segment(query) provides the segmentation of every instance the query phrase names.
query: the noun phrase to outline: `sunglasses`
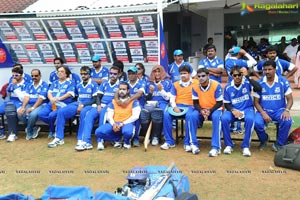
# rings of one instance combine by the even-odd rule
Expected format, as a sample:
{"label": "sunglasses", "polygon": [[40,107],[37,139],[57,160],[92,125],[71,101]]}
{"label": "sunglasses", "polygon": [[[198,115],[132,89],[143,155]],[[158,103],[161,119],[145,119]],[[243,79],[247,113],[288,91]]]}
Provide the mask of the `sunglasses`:
{"label": "sunglasses", "polygon": [[62,63],[54,63],[54,65],[60,65]]}
{"label": "sunglasses", "polygon": [[141,70],[141,68],[137,68],[137,70]]}
{"label": "sunglasses", "polygon": [[231,76],[236,77],[241,77],[243,75],[240,73],[238,74],[234,74]]}
{"label": "sunglasses", "polygon": [[117,76],[119,74],[117,73],[110,72],[110,76],[111,75]]}
{"label": "sunglasses", "polygon": [[21,74],[12,74],[13,77],[17,77],[22,75]]}
{"label": "sunglasses", "polygon": [[81,77],[82,76],[88,75],[88,73],[80,73]]}
{"label": "sunglasses", "polygon": [[198,75],[198,78],[202,78],[206,77],[206,75]]}
{"label": "sunglasses", "polygon": [[31,75],[31,77],[39,77],[39,75]]}

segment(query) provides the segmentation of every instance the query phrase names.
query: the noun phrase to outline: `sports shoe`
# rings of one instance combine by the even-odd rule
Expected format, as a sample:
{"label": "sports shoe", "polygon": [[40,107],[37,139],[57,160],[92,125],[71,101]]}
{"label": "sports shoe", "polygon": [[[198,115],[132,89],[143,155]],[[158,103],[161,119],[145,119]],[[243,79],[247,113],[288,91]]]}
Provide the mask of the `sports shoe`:
{"label": "sports shoe", "polygon": [[246,157],[250,157],[251,156],[251,152],[250,152],[249,148],[243,148],[242,153],[242,155]]}
{"label": "sports shoe", "polygon": [[153,137],[151,144],[153,146],[157,146],[159,143],[159,139],[157,137]]}
{"label": "sports shoe", "polygon": [[85,148],[86,150],[90,150],[93,149],[93,148],[92,144],[88,143],[85,143]]}
{"label": "sports shoe", "polygon": [[8,137],[7,140],[7,142],[12,142],[16,140],[17,138],[16,134],[11,133]]}
{"label": "sports shoe", "polygon": [[4,133],[0,133],[0,140],[6,139],[5,131]]}
{"label": "sports shoe", "polygon": [[267,146],[267,144],[269,140],[269,136],[267,133],[267,137],[266,141],[262,142],[260,142],[259,146],[259,150],[264,150]]}
{"label": "sports shoe", "polygon": [[134,139],[133,144],[134,147],[139,147],[140,145],[139,140],[138,139]]}
{"label": "sports shoe", "polygon": [[276,152],[278,151],[283,147],[277,144],[278,143],[273,143],[272,148],[273,151]]}
{"label": "sports shoe", "polygon": [[123,145],[124,149],[128,149],[127,150],[131,148],[131,145],[129,144],[125,144]]}
{"label": "sports shoe", "polygon": [[199,154],[200,150],[196,145],[191,145],[190,148],[191,146],[192,153],[196,155],[197,154]]}
{"label": "sports shoe", "polygon": [[41,129],[42,128],[38,126],[33,128],[33,133],[32,138],[35,139],[37,138],[39,133]]}
{"label": "sports shoe", "polygon": [[78,140],[76,144],[76,146],[79,146],[83,144],[85,142],[82,140]]}
{"label": "sports shoe", "polygon": [[32,136],[26,135],[26,140],[31,140],[32,138]]}
{"label": "sports shoe", "polygon": [[173,145],[171,145],[165,142],[164,144],[159,147],[163,150],[166,150],[172,148],[176,147],[175,146],[175,144]]}
{"label": "sports shoe", "polygon": [[184,150],[187,152],[192,152],[192,149],[190,145],[184,145]]}
{"label": "sports shoe", "polygon": [[230,146],[226,146],[226,147],[223,152],[224,154],[229,155],[233,152],[233,148]]}
{"label": "sports shoe", "polygon": [[115,148],[121,148],[122,146],[120,142],[115,142],[114,147]]}
{"label": "sports shoe", "polygon": [[215,149],[211,149],[208,154],[209,157],[216,157],[221,153],[220,150]]}
{"label": "sports shoe", "polygon": [[103,142],[98,142],[97,149],[97,150],[102,151],[100,150],[104,150],[104,146]]}
{"label": "sports shoe", "polygon": [[48,137],[48,139],[54,138],[55,137],[53,133],[51,132],[49,132]]}
{"label": "sports shoe", "polygon": [[89,150],[93,148],[93,146],[89,143],[83,142],[79,145],[76,145],[75,150],[80,151]]}
{"label": "sports shoe", "polygon": [[58,138],[54,138],[52,142],[48,143],[48,147],[51,148],[53,148],[57,146],[58,145],[63,145],[64,144],[64,140],[63,139],[61,140]]}

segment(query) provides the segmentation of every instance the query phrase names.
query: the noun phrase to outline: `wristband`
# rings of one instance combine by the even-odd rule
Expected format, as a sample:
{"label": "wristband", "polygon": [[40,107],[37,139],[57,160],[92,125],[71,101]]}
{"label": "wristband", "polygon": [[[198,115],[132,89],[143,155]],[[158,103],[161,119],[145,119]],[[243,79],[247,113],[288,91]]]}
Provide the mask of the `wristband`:
{"label": "wristband", "polygon": [[291,112],[289,111],[291,110],[286,108],[285,111],[287,112]]}
{"label": "wristband", "polygon": [[33,105],[32,107],[31,107],[33,111],[35,108]]}

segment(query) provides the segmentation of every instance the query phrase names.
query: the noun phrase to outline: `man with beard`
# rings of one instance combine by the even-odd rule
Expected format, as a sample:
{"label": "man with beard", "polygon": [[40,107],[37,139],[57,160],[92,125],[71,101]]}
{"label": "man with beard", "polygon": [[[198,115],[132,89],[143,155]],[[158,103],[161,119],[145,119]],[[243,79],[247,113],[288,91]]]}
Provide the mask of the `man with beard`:
{"label": "man with beard", "polygon": [[278,135],[276,141],[272,147],[273,151],[278,151],[282,146],[286,144],[288,136],[292,123],[292,118],[290,114],[290,110],[293,104],[293,100],[292,91],[290,87],[289,81],[285,78],[276,74],[276,64],[273,60],[269,60],[264,63],[263,70],[264,76],[258,81],[262,87],[262,91],[254,93],[254,105],[257,110],[255,118],[255,130],[261,143],[259,147],[262,151],[266,147],[269,137],[265,130],[265,124],[275,121],[279,124]]}
{"label": "man with beard", "polygon": [[31,72],[32,81],[34,81],[26,88],[25,92],[25,96],[24,99],[22,103],[22,107],[18,110],[18,117],[20,121],[27,125],[25,130],[26,134],[26,140],[34,139],[38,137],[38,134],[41,128],[35,126],[36,122],[38,119],[38,113],[43,107],[43,103],[46,103],[47,99],[48,85],[46,82],[41,79],[42,78],[41,73],[39,69],[33,69]]}
{"label": "man with beard", "polygon": [[92,57],[92,63],[94,68],[91,69],[91,78],[99,85],[105,80],[107,80],[109,76],[109,70],[105,67],[101,65],[101,57],[97,55],[96,55]]}
{"label": "man with beard", "polygon": [[231,154],[233,150],[233,143],[231,139],[230,128],[230,123],[240,120],[244,120],[245,124],[245,130],[243,142],[241,146],[243,156],[251,157],[250,146],[251,137],[254,125],[255,112],[251,95],[252,90],[252,86],[255,93],[261,91],[261,87],[258,82],[250,78],[246,69],[238,66],[234,66],[231,70],[231,76],[233,77],[233,81],[229,83],[225,86],[224,93],[224,100],[223,100],[226,110],[221,117],[223,134],[224,136],[224,142],[226,147],[224,150],[224,154]]}
{"label": "man with beard", "polygon": [[[116,142],[120,141],[123,135],[124,143],[123,145],[124,149],[131,149],[131,138],[133,137],[135,130],[135,123],[138,119],[140,115],[141,109],[138,100],[131,101],[125,106],[119,106],[114,99],[108,106],[107,111],[107,123],[97,128],[95,133],[98,138],[100,138],[100,142],[98,144],[98,150],[104,150],[104,144],[103,140],[108,141],[116,141]],[[121,82],[119,86],[118,95],[118,99],[121,101],[127,101],[130,97],[130,89],[129,84],[125,82]]]}

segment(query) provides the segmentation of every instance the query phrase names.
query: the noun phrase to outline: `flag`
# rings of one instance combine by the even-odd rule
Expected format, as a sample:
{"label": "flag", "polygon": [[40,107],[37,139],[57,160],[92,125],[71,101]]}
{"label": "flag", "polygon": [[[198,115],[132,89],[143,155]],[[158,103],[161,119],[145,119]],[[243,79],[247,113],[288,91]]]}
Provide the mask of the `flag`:
{"label": "flag", "polygon": [[0,68],[8,68],[12,67],[14,63],[13,62],[12,58],[7,49],[5,45],[3,44],[1,38],[0,41]]}
{"label": "flag", "polygon": [[168,57],[167,53],[166,44],[165,40],[164,33],[161,21],[161,19],[159,16],[160,30],[160,47],[159,45],[160,49],[160,65],[163,66],[166,72],[168,71]]}

